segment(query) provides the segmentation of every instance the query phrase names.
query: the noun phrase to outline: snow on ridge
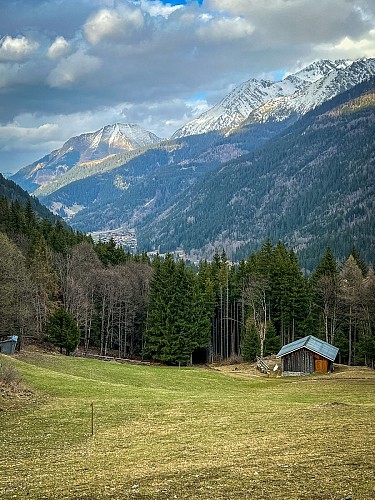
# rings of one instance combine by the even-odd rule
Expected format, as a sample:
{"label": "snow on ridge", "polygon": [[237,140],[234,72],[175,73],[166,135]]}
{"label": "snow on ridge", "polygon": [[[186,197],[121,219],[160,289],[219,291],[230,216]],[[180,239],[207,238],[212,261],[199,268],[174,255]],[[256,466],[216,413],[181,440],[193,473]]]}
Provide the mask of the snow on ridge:
{"label": "snow on ridge", "polygon": [[278,121],[286,119],[293,113],[301,115],[312,109],[338,94],[375,75],[375,59],[360,59],[355,61],[344,59],[339,59],[334,61],[326,60],[317,61],[294,73],[286,76],[280,81],[275,82],[266,80],[251,79],[241,84],[228,94],[216,105],[195,119],[189,122],[175,132],[171,138],[204,133],[214,130],[228,129],[237,127],[250,117],[256,121],[263,122],[270,119]]}

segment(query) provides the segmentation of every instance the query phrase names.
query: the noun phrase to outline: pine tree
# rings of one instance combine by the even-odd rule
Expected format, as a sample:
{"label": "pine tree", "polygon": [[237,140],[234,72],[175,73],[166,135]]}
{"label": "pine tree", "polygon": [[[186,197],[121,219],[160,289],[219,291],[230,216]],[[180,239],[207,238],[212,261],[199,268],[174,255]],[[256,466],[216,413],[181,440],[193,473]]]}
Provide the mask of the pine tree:
{"label": "pine tree", "polygon": [[273,324],[270,320],[267,324],[266,333],[266,335],[264,347],[264,352],[265,356],[275,354],[277,354],[281,347],[280,337],[279,337]]}
{"label": "pine tree", "polygon": [[246,329],[245,329],[242,341],[242,356],[245,361],[255,361],[256,357],[260,355],[260,342],[258,334],[255,325],[252,321],[249,321]]}
{"label": "pine tree", "polygon": [[354,259],[361,270],[364,277],[366,277],[367,274],[369,269],[365,261],[361,256],[359,252],[355,246],[353,246],[350,254]]}
{"label": "pine tree", "polygon": [[65,349],[66,355],[68,355],[76,349],[80,340],[80,332],[76,322],[72,315],[67,312],[65,308],[58,308],[49,318],[46,327],[46,331],[48,336],[48,340],[55,345],[61,349],[59,350]]}

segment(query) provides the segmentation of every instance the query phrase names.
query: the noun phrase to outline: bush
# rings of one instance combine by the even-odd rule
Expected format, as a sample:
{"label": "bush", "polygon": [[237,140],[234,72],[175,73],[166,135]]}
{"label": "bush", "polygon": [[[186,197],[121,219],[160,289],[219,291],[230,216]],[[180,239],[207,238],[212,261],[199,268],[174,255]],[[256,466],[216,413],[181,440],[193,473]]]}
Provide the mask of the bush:
{"label": "bush", "polygon": [[18,371],[14,365],[6,360],[4,356],[0,356],[0,384],[7,385],[18,385],[21,379]]}

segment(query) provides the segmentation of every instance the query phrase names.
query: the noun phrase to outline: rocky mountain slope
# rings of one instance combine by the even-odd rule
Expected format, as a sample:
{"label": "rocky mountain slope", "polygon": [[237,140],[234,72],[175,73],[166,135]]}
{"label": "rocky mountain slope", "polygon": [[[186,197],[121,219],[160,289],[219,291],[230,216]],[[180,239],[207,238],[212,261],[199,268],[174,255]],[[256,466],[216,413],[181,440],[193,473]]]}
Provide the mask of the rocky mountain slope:
{"label": "rocky mountain slope", "polygon": [[90,168],[92,164],[112,155],[125,152],[130,152],[159,143],[162,139],[134,124],[121,124],[117,123],[113,125],[108,125],[93,133],[87,133],[70,139],[59,149],[54,151],[17,172],[12,178],[19,185],[30,192],[34,192],[40,187],[44,188],[53,180],[65,174],[75,167]]}
{"label": "rocky mountain slope", "polygon": [[332,61],[326,60],[318,61],[278,82],[252,79],[237,87],[218,104],[194,120],[188,123],[174,133],[174,138],[203,133],[214,130],[219,130],[237,127],[243,122],[260,123],[267,121],[281,121],[292,116],[299,117],[326,101],[358,84],[371,78],[375,73],[375,59],[362,59],[357,61],[341,60]]}
{"label": "rocky mountain slope", "polygon": [[343,258],[354,244],[361,248],[369,261],[375,262],[375,82],[373,79],[338,96],[309,113],[264,146],[249,154],[220,166],[188,190],[156,216],[144,221],[138,232],[138,242],[142,248],[159,248],[162,252],[181,248],[194,259],[211,256],[215,250],[225,249],[230,257],[235,260],[255,249],[268,237],[275,241],[281,239],[296,249],[305,266],[311,269],[317,257],[328,244]]}

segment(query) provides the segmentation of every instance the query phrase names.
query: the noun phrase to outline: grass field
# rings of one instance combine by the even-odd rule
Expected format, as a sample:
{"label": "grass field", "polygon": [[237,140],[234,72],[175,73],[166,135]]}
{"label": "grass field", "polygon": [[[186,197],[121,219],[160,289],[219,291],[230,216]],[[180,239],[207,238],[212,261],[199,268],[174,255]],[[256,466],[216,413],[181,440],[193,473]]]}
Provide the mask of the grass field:
{"label": "grass field", "polygon": [[[11,397],[3,394],[0,401],[1,437],[0,466],[0,499],[35,499],[127,499],[284,499],[339,500],[349,496],[354,500],[374,500],[375,493],[375,371],[363,369],[341,370],[330,376],[282,379],[252,376],[239,370],[222,372],[200,368],[182,368],[130,365],[30,352],[19,356],[13,361],[32,394],[20,391]],[[91,402],[94,406],[94,436],[91,435]]]}

